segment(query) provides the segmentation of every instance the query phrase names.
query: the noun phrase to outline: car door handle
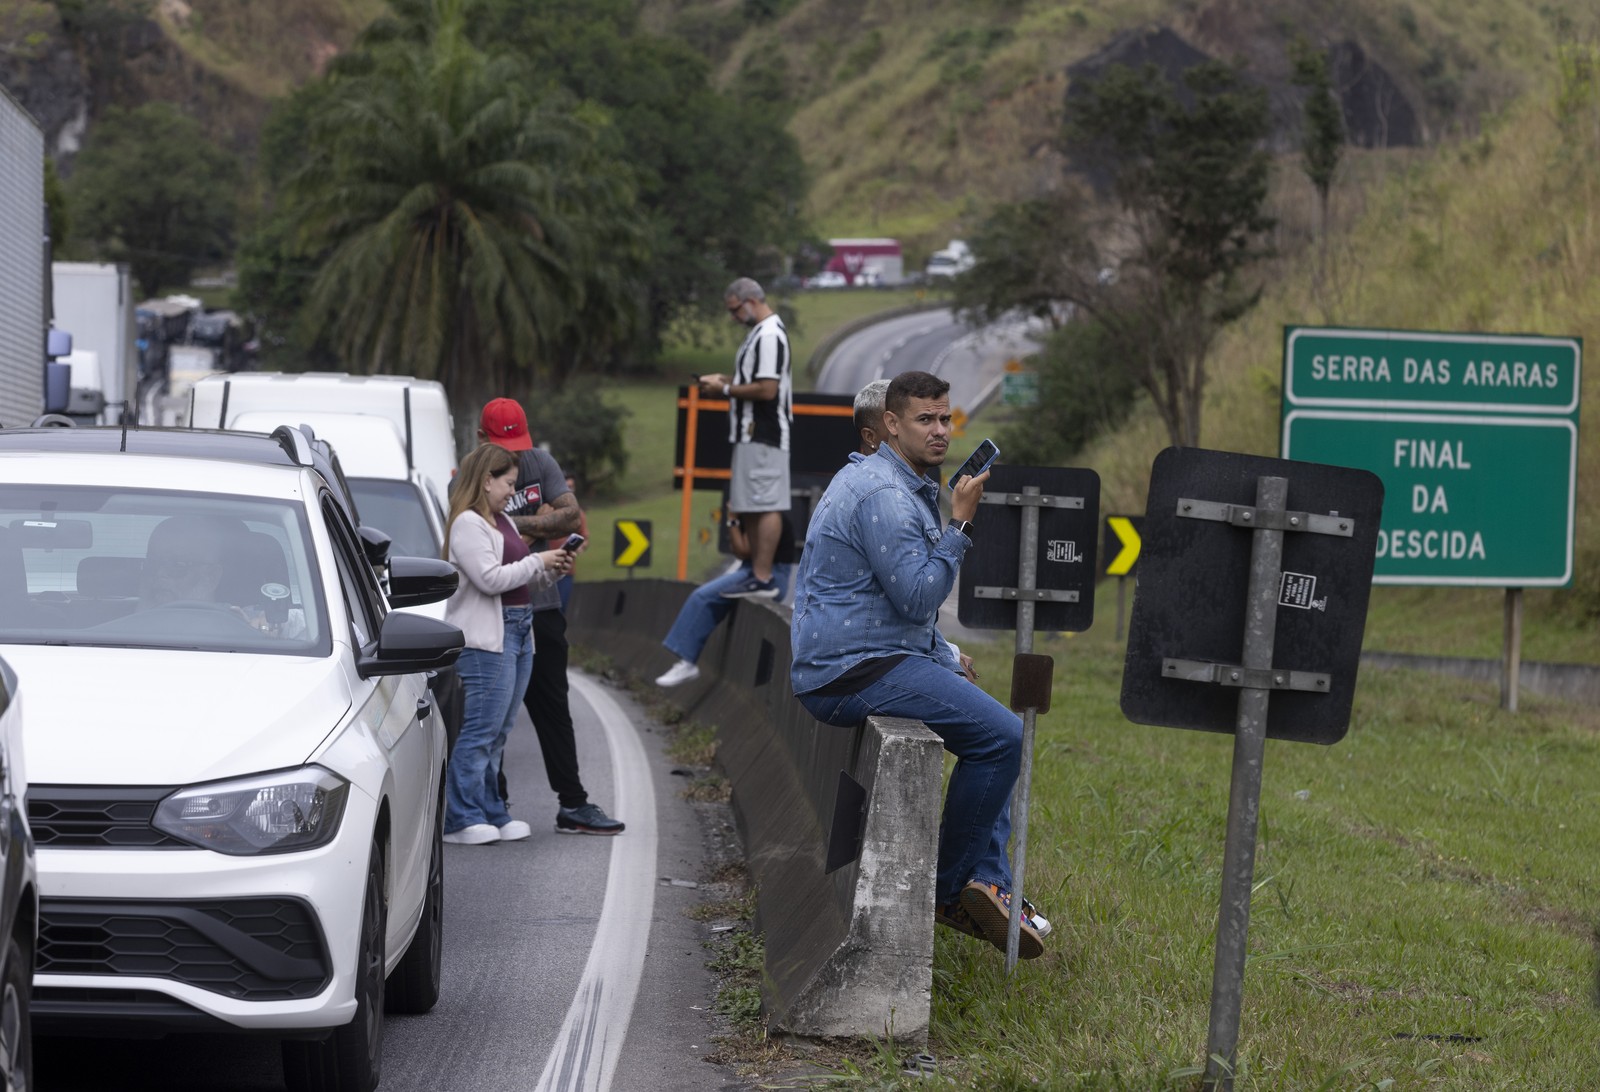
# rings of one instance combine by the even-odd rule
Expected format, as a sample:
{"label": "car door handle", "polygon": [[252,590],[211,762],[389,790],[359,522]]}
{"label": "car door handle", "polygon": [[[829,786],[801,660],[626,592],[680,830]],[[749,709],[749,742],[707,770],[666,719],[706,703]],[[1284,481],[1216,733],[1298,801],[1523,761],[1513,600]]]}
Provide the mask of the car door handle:
{"label": "car door handle", "polygon": [[416,716],[419,721],[426,719],[432,713],[433,709],[432,702],[427,699],[418,699],[416,705]]}

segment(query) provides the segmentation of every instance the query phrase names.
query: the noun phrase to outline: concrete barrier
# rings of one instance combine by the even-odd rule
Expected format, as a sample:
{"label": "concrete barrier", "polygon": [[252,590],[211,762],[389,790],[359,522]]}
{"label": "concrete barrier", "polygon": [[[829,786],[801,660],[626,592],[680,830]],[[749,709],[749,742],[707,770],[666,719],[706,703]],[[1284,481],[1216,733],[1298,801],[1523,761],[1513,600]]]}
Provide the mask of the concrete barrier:
{"label": "concrete barrier", "polygon": [[[1591,665],[1523,660],[1520,664],[1518,684],[1521,691],[1547,697],[1588,704],[1600,703],[1600,667]],[[1374,651],[1364,651],[1361,656],[1362,663],[1380,668],[1417,670],[1500,684],[1503,678],[1504,664],[1500,659],[1453,657]]]}
{"label": "concrete barrier", "polygon": [[[795,700],[789,681],[789,614],[786,608],[762,601],[742,601],[714,633],[699,661],[701,677],[671,692],[692,720],[716,728],[719,764],[732,784],[732,802],[758,895],[756,926],[765,934],[764,1009],[774,1032],[808,1036],[892,1036],[900,1042],[925,1043],[931,1002],[932,912],[943,762],[941,739],[917,722],[873,717],[861,729],[838,729],[815,722]],[[638,678],[652,678],[674,661],[660,644],[692,586],[653,580],[578,583],[568,611],[571,639],[607,653],[621,669]],[[827,875],[824,870],[841,769],[866,789],[859,858]]]}

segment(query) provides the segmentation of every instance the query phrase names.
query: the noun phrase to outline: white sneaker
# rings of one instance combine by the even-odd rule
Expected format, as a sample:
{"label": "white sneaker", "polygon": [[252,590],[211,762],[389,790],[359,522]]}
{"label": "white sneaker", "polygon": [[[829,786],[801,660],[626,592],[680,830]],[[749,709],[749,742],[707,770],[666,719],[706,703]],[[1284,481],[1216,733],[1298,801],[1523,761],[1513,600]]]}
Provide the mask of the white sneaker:
{"label": "white sneaker", "polygon": [[453,832],[447,832],[442,835],[443,842],[452,844],[475,845],[490,844],[501,840],[502,836],[501,831],[491,824],[473,824]]}
{"label": "white sneaker", "polygon": [[698,678],[700,674],[700,670],[697,665],[687,660],[679,659],[673,666],[655,680],[656,685],[665,688],[674,687]]}
{"label": "white sneaker", "polygon": [[512,820],[498,828],[499,841],[512,841],[525,839],[531,836],[531,827],[526,821]]}

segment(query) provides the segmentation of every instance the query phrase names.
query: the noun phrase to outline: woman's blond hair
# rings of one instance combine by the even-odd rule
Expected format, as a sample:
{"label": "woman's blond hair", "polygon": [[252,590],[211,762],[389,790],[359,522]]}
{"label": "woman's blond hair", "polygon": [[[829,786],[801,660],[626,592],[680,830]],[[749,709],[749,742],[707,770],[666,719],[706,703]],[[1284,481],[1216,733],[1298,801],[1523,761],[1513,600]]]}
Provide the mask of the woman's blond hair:
{"label": "woman's blond hair", "polygon": [[474,511],[492,526],[495,522],[495,513],[491,511],[485,487],[486,479],[491,476],[498,476],[519,463],[515,454],[504,448],[491,443],[485,443],[478,446],[463,459],[457,472],[455,484],[449,495],[450,507],[445,534],[444,559],[449,559],[450,532],[456,519],[465,511]]}

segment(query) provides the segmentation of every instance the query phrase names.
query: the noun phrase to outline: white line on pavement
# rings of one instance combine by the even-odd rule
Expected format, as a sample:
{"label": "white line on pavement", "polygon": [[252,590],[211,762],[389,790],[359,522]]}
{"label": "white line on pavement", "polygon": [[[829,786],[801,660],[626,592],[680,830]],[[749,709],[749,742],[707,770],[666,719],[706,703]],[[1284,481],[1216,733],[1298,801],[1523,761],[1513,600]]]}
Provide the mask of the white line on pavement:
{"label": "white line on pavement", "polygon": [[601,687],[575,671],[568,681],[598,716],[611,754],[616,808],[628,824],[626,832],[613,838],[604,899],[584,973],[537,1086],[537,1092],[607,1092],[615,1073],[637,995],[650,932],[657,875],[657,834],[655,801],[648,759],[634,728],[614,699]]}

